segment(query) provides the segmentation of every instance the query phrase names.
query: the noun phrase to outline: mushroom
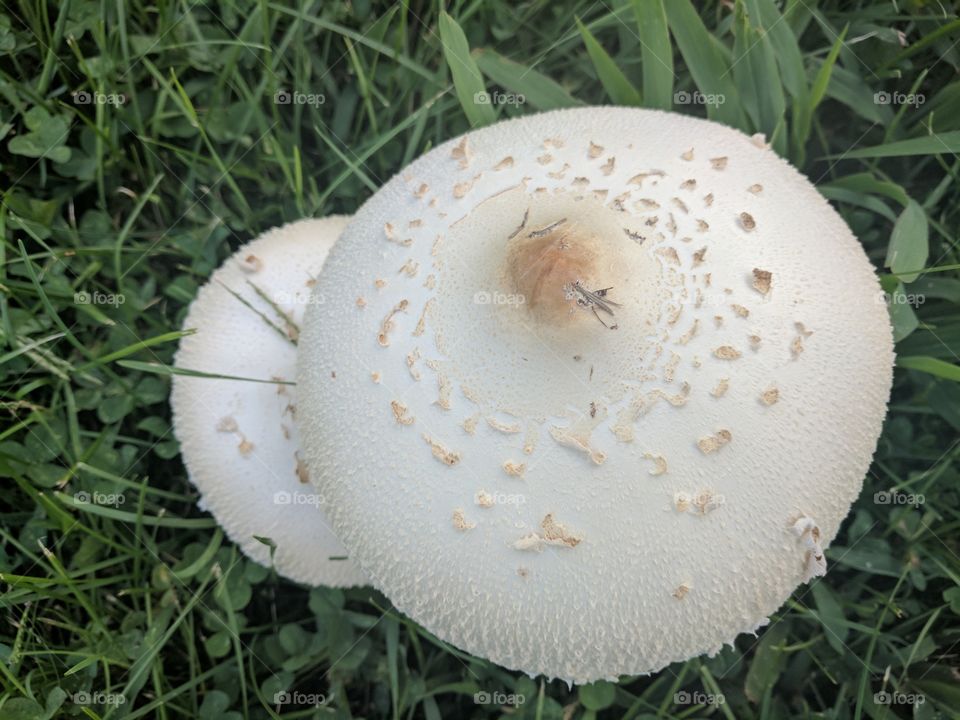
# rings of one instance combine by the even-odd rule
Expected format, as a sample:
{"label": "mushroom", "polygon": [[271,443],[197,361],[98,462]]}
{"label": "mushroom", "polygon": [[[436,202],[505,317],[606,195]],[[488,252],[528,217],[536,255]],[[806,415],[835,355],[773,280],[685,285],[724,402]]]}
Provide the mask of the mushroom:
{"label": "mushroom", "polygon": [[[892,333],[873,268],[855,237],[810,182],[766,146],[733,129],[701,119],[649,110],[606,107],[554,111],[495,124],[441,145],[410,165],[366,202],[346,228],[314,291],[327,301],[307,308],[298,360],[302,443],[335,529],[347,549],[394,605],[444,641],[509,668],[580,683],[659,670],[672,662],[718,651],[740,633],[756,632],[800,584],[825,570],[824,552],[860,490],[881,430],[892,380]],[[360,315],[350,304],[377,277],[391,278]],[[523,499],[475,509],[477,493]],[[397,274],[410,261],[422,268],[418,277]],[[546,138],[556,139],[545,162],[542,149]],[[523,461],[522,476],[503,471]]]}
{"label": "mushroom", "polygon": [[230,537],[249,557],[265,565],[273,564],[281,575],[312,585],[353,586],[368,583],[328,525],[324,512],[324,497],[309,483],[309,463],[300,448],[296,420],[298,400],[294,382],[299,327],[307,302],[322,302],[323,295],[310,292],[329,250],[348,221],[344,216],[299,221],[268,231],[238,250],[215,272],[190,306],[183,327],[197,331],[182,338],[174,363],[177,369],[229,377],[221,378],[175,373],[171,395],[173,426],[189,476],[201,494],[201,506],[212,513]]}

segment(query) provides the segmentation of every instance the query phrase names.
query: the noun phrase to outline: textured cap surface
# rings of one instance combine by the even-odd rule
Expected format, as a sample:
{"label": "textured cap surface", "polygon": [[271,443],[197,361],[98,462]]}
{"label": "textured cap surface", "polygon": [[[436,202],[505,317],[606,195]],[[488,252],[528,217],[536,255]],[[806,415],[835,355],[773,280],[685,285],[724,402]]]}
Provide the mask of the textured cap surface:
{"label": "textured cap surface", "polygon": [[585,108],[534,115],[484,128],[437,147],[393,178],[360,209],[332,251],[315,291],[327,300],[308,308],[297,362],[303,445],[334,526],[352,556],[397,607],[443,640],[509,668],[580,682],[646,672],[723,646],[764,623],[800,583],[824,571],[823,553],[861,488],[885,415],[892,374],[892,331],[873,268],[844,222],[812,185],[759,139],[704,120],[669,113],[623,108]]}
{"label": "textured cap surface", "polygon": [[349,218],[335,215],[321,220],[304,220],[270,230],[237,251],[216,270],[191,305],[183,326],[197,332],[182,339],[174,362],[177,368],[266,381],[255,382],[174,375],[171,397],[175,432],[190,479],[202,494],[201,503],[249,557],[269,566],[271,549],[253,536],[268,537],[277,545],[273,563],[280,574],[311,585],[352,586],[367,583],[333,533],[323,512],[323,497],[310,483],[306,459],[300,451],[296,425],[297,401],[295,386],[272,381],[294,381],[298,328],[308,301],[321,302],[322,296],[309,294],[328,252]]}

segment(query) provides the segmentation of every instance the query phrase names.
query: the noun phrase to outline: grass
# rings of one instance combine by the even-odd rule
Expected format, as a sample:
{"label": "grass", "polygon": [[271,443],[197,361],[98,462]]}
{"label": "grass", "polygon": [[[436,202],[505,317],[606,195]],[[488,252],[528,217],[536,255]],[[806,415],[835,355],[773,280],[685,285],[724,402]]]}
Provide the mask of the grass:
{"label": "grass", "polygon": [[[916,0],[829,3],[810,0],[544,2],[477,0],[449,4],[303,1],[299,6],[266,0],[130,2],[7,0],[0,1],[0,235],[0,437],[1,715],[3,719],[63,718],[487,717],[502,713],[498,705],[473,703],[477,691],[525,697],[511,717],[938,718],[960,714],[960,368],[960,185],[960,24],[954,3]],[[350,212],[402,166],[445,139],[498,118],[571,105],[615,102],[701,114],[766,137],[831,199],[862,242],[890,295],[899,357],[889,417],[863,492],[830,552],[828,576],[798,590],[758,638],[745,637],[713,659],[696,658],[656,674],[578,688],[521,677],[449,647],[403,617],[375,592],[301,588],[242,558],[196,504],[169,427],[168,372],[186,306],[216,265],[259,231],[303,216]],[[523,104],[476,105],[472,96],[482,91],[525,96]],[[280,690],[302,693],[279,709],[271,701]],[[722,104],[679,104],[677,99],[722,97]],[[276,103],[280,91],[301,93],[299,102]]]}

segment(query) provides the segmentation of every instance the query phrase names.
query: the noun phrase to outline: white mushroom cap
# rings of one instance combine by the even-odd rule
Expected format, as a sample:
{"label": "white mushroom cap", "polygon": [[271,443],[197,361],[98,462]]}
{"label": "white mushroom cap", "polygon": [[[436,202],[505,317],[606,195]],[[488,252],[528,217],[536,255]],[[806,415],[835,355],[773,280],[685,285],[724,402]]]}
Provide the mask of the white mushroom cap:
{"label": "white mushroom cap", "polygon": [[324,513],[324,498],[309,482],[306,458],[300,450],[296,425],[297,397],[292,382],[295,376],[297,331],[308,301],[321,302],[324,295],[310,293],[328,252],[349,219],[343,215],[300,221],[270,230],[238,250],[212,276],[191,304],[183,326],[197,332],[182,339],[175,360],[176,368],[269,382],[258,382],[174,375],[171,397],[174,429],[190,479],[202,494],[201,505],[215,516],[230,538],[254,561],[270,565],[270,547],[255,537],[269,538],[276,546],[273,563],[279,574],[310,585],[353,586],[368,583],[330,528]]}
{"label": "white mushroom cap", "polygon": [[557,111],[496,124],[446,143],[404,169],[359,210],[332,252],[316,289],[328,302],[307,309],[298,363],[303,444],[337,533],[358,563],[397,607],[445,641],[510,668],[580,683],[654,670],[720,647],[761,626],[799,584],[824,570],[823,553],[859,492],[881,429],[892,378],[892,331],[874,270],[848,227],[809,182],[759,140],[713,122],[657,111],[604,107]]}

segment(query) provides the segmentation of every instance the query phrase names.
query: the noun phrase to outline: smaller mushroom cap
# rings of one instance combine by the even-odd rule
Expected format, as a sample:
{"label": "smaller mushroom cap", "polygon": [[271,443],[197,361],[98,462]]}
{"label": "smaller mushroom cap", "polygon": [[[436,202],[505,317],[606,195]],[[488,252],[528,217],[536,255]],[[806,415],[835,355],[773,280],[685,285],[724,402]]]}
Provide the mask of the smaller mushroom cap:
{"label": "smaller mushroom cap", "polygon": [[212,513],[231,539],[254,561],[270,565],[270,547],[256,537],[269,538],[276,546],[273,565],[281,575],[306,584],[346,587],[367,584],[366,578],[350,560],[323,513],[324,497],[311,485],[296,426],[296,397],[294,381],[299,327],[307,302],[322,302],[322,295],[311,295],[311,289],[329,251],[348,221],[345,215],[299,221],[270,230],[238,250],[216,270],[190,306],[183,326],[197,331],[181,339],[175,362],[177,369],[266,381],[256,382],[174,374],[171,398],[174,431],[191,481],[202,494],[201,506]]}

